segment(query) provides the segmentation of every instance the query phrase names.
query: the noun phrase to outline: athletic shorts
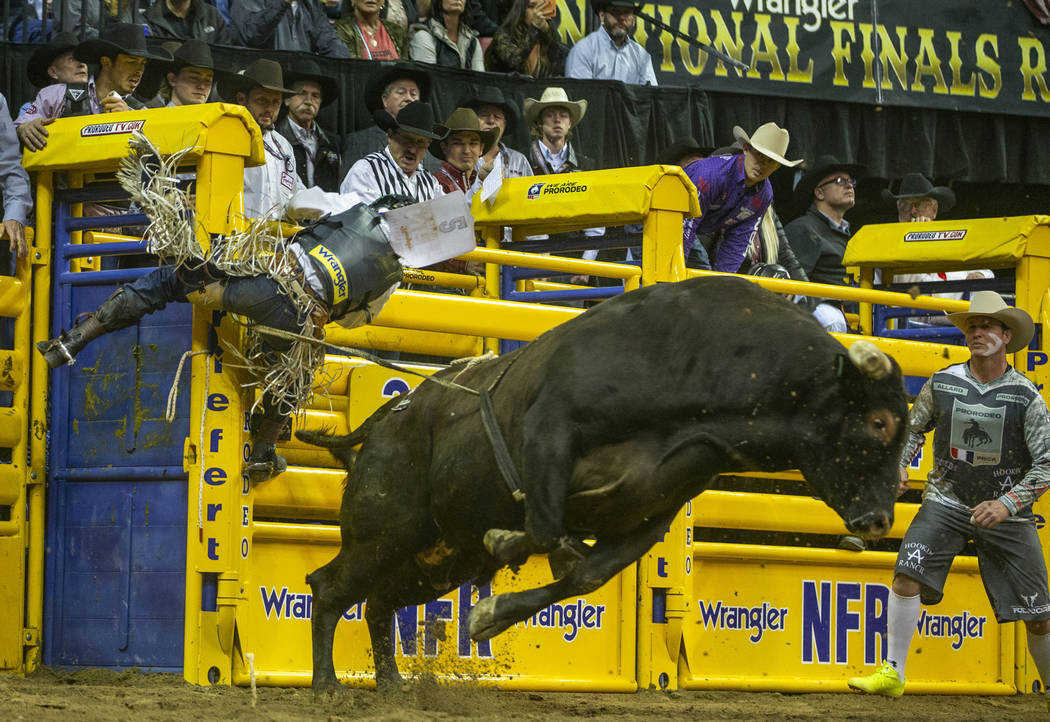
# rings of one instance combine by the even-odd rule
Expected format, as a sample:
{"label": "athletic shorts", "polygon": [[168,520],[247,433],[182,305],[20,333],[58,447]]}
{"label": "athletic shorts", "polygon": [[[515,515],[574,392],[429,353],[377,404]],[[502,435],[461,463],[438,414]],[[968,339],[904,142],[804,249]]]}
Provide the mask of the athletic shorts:
{"label": "athletic shorts", "polygon": [[974,540],[981,575],[988,598],[999,622],[1023,620],[1040,621],[1050,619],[1050,596],[1045,563],[1034,520],[1005,520],[990,530],[971,524],[969,511],[958,509],[933,501],[923,503],[905,535],[899,551],[895,571],[920,582],[922,603],[929,605],[939,604],[943,596],[943,587],[953,560],[970,539]]}

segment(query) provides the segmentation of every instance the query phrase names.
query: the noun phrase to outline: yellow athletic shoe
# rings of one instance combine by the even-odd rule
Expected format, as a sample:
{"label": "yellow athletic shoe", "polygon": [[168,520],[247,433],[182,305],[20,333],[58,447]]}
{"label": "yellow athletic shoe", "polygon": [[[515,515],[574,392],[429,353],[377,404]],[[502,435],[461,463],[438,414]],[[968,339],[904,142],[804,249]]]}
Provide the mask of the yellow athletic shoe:
{"label": "yellow athletic shoe", "polygon": [[875,673],[867,676],[855,677],[848,680],[848,687],[871,694],[877,694],[896,698],[903,694],[905,685],[900,679],[897,671],[890,663],[884,661]]}

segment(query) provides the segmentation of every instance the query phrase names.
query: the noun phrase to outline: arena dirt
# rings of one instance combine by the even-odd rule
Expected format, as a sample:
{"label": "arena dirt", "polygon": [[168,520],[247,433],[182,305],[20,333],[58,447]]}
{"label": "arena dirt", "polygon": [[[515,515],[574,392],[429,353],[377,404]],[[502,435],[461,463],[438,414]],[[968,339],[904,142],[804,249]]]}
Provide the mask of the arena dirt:
{"label": "arena dirt", "polygon": [[722,692],[642,692],[634,694],[521,692],[500,691],[469,686],[443,686],[429,680],[410,684],[398,695],[380,697],[372,690],[353,689],[342,695],[315,700],[310,690],[259,688],[255,706],[249,689],[222,687],[205,688],[188,685],[178,676],[90,670],[69,672],[43,668],[27,678],[0,674],[0,720],[96,720],[110,722],[117,720],[345,720],[368,719],[394,721],[466,719],[508,720],[593,719],[638,720],[873,720],[1046,720],[1048,716],[1042,697],[1031,695],[1000,697],[927,696],[914,695],[895,700],[869,698],[852,694],[793,694]]}

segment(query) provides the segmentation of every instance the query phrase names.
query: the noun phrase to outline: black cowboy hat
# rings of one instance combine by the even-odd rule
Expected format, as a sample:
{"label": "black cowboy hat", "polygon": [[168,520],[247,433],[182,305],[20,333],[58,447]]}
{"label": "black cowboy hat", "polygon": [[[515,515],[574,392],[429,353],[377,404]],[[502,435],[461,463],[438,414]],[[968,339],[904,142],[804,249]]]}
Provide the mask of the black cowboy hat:
{"label": "black cowboy hat", "polygon": [[172,56],[162,48],[149,48],[143,25],[128,23],[117,23],[103,29],[98,38],[86,40],[78,45],[74,51],[74,58],[86,63],[98,63],[101,57],[114,57],[119,54],[165,62],[172,61]]}
{"label": "black cowboy hat", "polygon": [[247,94],[252,88],[257,87],[279,92],[285,95],[291,95],[296,92],[284,86],[283,74],[281,65],[275,61],[267,59],[258,59],[250,64],[243,70],[236,74],[227,75],[220,80],[218,90],[220,97],[229,102],[236,102],[236,96],[238,92]]}
{"label": "black cowboy hat", "polygon": [[380,66],[379,71],[373,74],[366,83],[365,94],[365,105],[369,112],[374,114],[378,110],[383,110],[382,99],[382,93],[389,84],[399,79],[409,79],[415,81],[419,89],[421,101],[426,102],[429,95],[430,82],[428,74],[413,64],[400,61],[372,61],[369,66]]}
{"label": "black cowboy hat", "polygon": [[926,197],[932,198],[938,202],[938,212],[947,212],[955,205],[956,197],[952,190],[943,186],[935,186],[923,175],[919,173],[910,173],[903,176],[901,180],[896,195],[887,188],[882,190],[881,195],[884,201],[895,204],[898,200]]}
{"label": "black cowboy hat", "polygon": [[[482,155],[489,152],[496,143],[499,133],[498,129],[482,130],[480,120],[474,111],[468,108],[461,107],[456,109],[445,121],[444,126],[447,130],[447,135],[460,131],[474,132],[479,135],[482,146]],[[440,143],[431,144],[429,149],[431,154],[442,161],[446,160],[445,153]]]}
{"label": "black cowboy hat", "polygon": [[606,10],[609,7],[617,7],[628,8],[636,13],[642,10],[642,4],[633,2],[630,0],[592,0],[592,7],[595,13]]}
{"label": "black cowboy hat", "polygon": [[396,118],[381,109],[374,112],[373,116],[377,125],[384,131],[394,131],[401,130],[435,140],[444,139],[448,133],[448,128],[435,122],[433,110],[429,104],[421,101],[413,101],[400,110]]}
{"label": "black cowboy hat", "polygon": [[26,70],[28,79],[35,87],[42,88],[55,82],[46,72],[57,57],[77,47],[81,41],[73,32],[60,32],[55,34],[51,42],[40,46],[30,55]]}
{"label": "black cowboy hat", "polygon": [[310,58],[296,58],[291,64],[284,77],[287,85],[294,86],[296,81],[307,80],[315,82],[320,86],[322,95],[321,107],[325,107],[338,97],[338,86],[335,78],[330,75],[325,75],[317,62]]}
{"label": "black cowboy hat", "polygon": [[669,145],[658,154],[656,160],[657,164],[672,165],[679,165],[679,162],[683,157],[691,155],[699,155],[702,157],[707,157],[712,154],[714,146],[702,146],[693,138],[688,136]]}
{"label": "black cowboy hat", "polygon": [[192,67],[215,70],[215,65],[209,44],[199,39],[190,38],[172,51],[173,60],[169,65],[169,72],[177,72],[185,67]]}
{"label": "black cowboy hat", "polygon": [[867,171],[865,165],[842,162],[836,156],[829,154],[819,156],[812,164],[807,164],[807,169],[801,177],[794,190],[793,197],[798,204],[808,206],[813,200],[813,193],[818,184],[827,176],[837,172],[842,172],[850,175],[856,180],[866,175]]}
{"label": "black cowboy hat", "polygon": [[506,127],[503,134],[506,138],[520,118],[520,113],[515,103],[506,97],[498,87],[491,85],[484,85],[476,92],[466,97],[459,103],[459,107],[468,108],[476,112],[481,105],[489,105],[497,107],[503,111],[506,121]]}

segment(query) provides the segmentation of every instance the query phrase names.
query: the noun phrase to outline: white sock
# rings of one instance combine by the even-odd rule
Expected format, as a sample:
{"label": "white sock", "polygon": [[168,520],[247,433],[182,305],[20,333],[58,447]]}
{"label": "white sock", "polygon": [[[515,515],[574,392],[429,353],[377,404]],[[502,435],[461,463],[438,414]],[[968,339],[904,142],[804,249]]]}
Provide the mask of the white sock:
{"label": "white sock", "polygon": [[1037,635],[1028,630],[1027,635],[1027,640],[1029,652],[1036,665],[1044,690],[1047,690],[1050,683],[1050,634]]}
{"label": "white sock", "polygon": [[913,635],[916,630],[922,604],[920,596],[906,597],[899,596],[891,588],[887,605],[887,618],[888,622],[886,659],[896,670],[902,683],[905,678],[905,663]]}

